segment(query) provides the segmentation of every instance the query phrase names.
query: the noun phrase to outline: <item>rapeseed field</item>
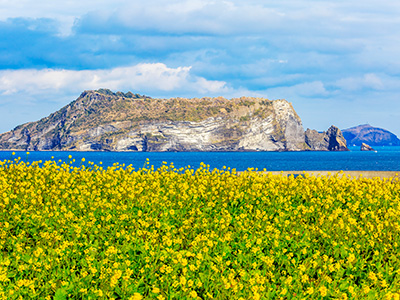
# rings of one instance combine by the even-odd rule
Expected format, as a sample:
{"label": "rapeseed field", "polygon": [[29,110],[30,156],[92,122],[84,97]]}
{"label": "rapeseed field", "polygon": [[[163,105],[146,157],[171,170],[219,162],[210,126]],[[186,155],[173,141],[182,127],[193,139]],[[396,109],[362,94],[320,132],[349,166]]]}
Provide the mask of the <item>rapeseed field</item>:
{"label": "rapeseed field", "polygon": [[252,170],[239,173],[228,168],[213,170],[203,163],[198,169],[186,168],[178,170],[167,164],[156,170],[147,163],[142,169],[136,170],[129,166],[115,164],[106,168],[82,161],[78,168],[69,162],[23,162],[20,158],[0,162],[0,299],[274,299],[400,299],[400,182],[396,179],[379,179],[351,178],[342,174],[334,177],[278,176]]}

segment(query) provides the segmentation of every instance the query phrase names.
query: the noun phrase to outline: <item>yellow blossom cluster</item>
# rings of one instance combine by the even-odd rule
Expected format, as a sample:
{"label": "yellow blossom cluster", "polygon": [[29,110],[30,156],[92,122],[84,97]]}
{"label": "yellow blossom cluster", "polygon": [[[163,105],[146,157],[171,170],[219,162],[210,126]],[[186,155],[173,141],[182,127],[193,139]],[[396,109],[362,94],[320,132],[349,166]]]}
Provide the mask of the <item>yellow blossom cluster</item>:
{"label": "yellow blossom cluster", "polygon": [[331,177],[290,176],[286,177],[251,170],[239,173],[228,168],[221,170],[210,170],[204,163],[196,170],[189,168],[175,169],[173,165],[165,164],[158,169],[147,167],[138,170],[116,164],[106,168],[83,162],[80,167],[54,161],[26,163],[18,159],[0,162],[0,299],[248,299],[400,299],[400,182],[396,179],[356,179],[342,174]]}

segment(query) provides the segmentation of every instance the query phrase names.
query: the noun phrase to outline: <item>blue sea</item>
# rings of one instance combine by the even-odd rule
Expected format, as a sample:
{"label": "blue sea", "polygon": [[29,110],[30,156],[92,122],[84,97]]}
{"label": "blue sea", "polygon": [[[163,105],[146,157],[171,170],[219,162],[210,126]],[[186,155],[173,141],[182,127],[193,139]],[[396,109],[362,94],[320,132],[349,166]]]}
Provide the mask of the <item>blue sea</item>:
{"label": "blue sea", "polygon": [[28,155],[24,152],[15,152],[14,156],[11,151],[0,151],[0,161],[18,157],[25,161],[52,160],[70,162],[69,155],[75,160],[75,165],[80,166],[82,158],[86,158],[84,164],[91,162],[98,164],[102,161],[102,166],[107,167],[116,163],[128,165],[132,165],[135,169],[142,168],[148,158],[151,165],[158,169],[164,161],[168,164],[173,163],[176,168],[189,166],[194,169],[198,168],[201,162],[209,165],[210,169],[227,167],[241,171],[251,168],[270,171],[307,171],[337,170],[352,171],[363,170],[386,171],[400,171],[400,147],[374,147],[378,152],[368,152],[360,151],[358,147],[350,147],[350,152],[321,152],[317,151],[291,152],[80,152],[50,151],[31,151]]}

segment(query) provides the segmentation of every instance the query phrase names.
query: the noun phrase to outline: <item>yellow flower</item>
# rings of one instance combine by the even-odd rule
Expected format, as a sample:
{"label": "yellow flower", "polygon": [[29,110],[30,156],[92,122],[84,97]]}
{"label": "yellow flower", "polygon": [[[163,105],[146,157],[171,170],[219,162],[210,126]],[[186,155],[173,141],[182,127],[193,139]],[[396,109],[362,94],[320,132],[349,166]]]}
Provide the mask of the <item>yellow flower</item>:
{"label": "yellow flower", "polygon": [[387,282],[385,282],[387,281],[383,279],[381,282],[381,286],[384,288],[387,288],[389,286]]}
{"label": "yellow flower", "polygon": [[374,281],[377,281],[378,279],[375,273],[371,271],[370,271],[368,275],[368,278]]}
{"label": "yellow flower", "polygon": [[301,282],[305,283],[309,281],[309,276],[306,274],[305,274],[301,276]]}
{"label": "yellow flower", "polygon": [[349,286],[348,289],[351,294],[354,294],[354,287],[353,286]]}
{"label": "yellow flower", "polygon": [[186,285],[187,281],[185,277],[182,276],[180,279],[181,286],[182,285]]}
{"label": "yellow flower", "polygon": [[366,294],[368,294],[370,291],[371,290],[369,286],[364,286],[363,288],[363,292]]}
{"label": "yellow flower", "polygon": [[255,292],[253,298],[253,300],[260,300],[260,298],[261,298],[259,293]]}
{"label": "yellow flower", "polygon": [[[350,179],[345,176],[295,178],[263,174],[253,171],[233,174],[227,171],[209,171],[209,166],[202,164],[199,170],[170,170],[166,162],[159,172],[146,166],[146,171],[118,164],[106,169],[94,166],[89,169],[73,167],[69,163],[47,162],[28,165],[23,161],[0,162],[0,214],[4,215],[0,223],[0,251],[8,254],[0,263],[0,299],[27,292],[46,295],[47,287],[56,292],[62,282],[65,290],[70,284],[67,274],[42,286],[36,279],[44,269],[50,278],[56,278],[59,267],[70,261],[69,274],[79,274],[81,282],[76,291],[91,293],[97,298],[110,297],[118,284],[122,290],[129,290],[130,282],[135,285],[138,278],[154,278],[156,283],[145,296],[161,300],[166,296],[161,287],[168,285],[176,292],[176,298],[192,298],[197,289],[204,290],[203,296],[208,298],[214,294],[223,299],[236,295],[245,299],[260,299],[267,295],[271,285],[279,286],[278,297],[302,297],[291,293],[292,284],[304,286],[303,297],[324,298],[334,295],[344,298],[367,297],[374,294],[389,293],[390,284],[385,276],[371,268],[359,270],[368,281],[362,286],[357,286],[354,274],[348,276],[349,287],[343,297],[339,288],[341,284],[335,273],[356,266],[357,260],[364,261],[368,252],[375,251],[374,263],[393,273],[397,270],[384,259],[399,256],[398,246],[394,240],[400,231],[400,227],[396,222],[400,216],[399,209],[400,180],[393,178],[385,182],[379,179]],[[319,245],[315,235],[320,236],[342,254],[347,253],[346,257],[335,260],[332,252],[323,245]],[[23,291],[7,287],[12,279],[13,269],[20,273],[13,285]],[[304,246],[294,252],[287,239]],[[285,272],[281,272],[279,267],[284,261],[288,262]],[[137,293],[127,299],[141,299],[145,297]],[[319,279],[315,282],[307,275],[315,273]],[[398,294],[390,293],[389,299],[398,299]],[[86,269],[78,272],[77,265],[85,265]],[[31,236],[35,237],[36,243],[30,243]],[[299,201],[299,194],[307,201]]]}
{"label": "yellow flower", "polygon": [[355,255],[352,253],[351,253],[348,258],[348,262],[351,263],[353,263],[356,259]]}
{"label": "yellow flower", "polygon": [[181,262],[182,265],[185,266],[189,263],[188,262],[186,258],[183,258]]}
{"label": "yellow flower", "polygon": [[193,290],[189,293],[190,297],[195,298],[197,298],[197,292]]}
{"label": "yellow flower", "polygon": [[321,286],[319,289],[319,291],[322,297],[325,297],[327,294],[327,288],[325,286]]}
{"label": "yellow flower", "polygon": [[139,300],[143,299],[142,295],[139,293],[134,293],[133,296],[130,297],[129,300]]}
{"label": "yellow flower", "polygon": [[306,294],[311,295],[314,293],[314,288],[313,287],[309,287],[306,291]]}

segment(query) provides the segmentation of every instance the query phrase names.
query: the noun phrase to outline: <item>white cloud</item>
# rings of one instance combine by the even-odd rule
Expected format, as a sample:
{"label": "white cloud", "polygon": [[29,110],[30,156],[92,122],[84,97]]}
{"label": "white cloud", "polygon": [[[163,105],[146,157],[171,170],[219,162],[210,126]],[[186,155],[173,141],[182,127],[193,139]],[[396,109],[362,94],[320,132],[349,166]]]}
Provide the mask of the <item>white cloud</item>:
{"label": "white cloud", "polygon": [[53,18],[59,21],[61,33],[68,33],[75,19],[86,19],[99,25],[108,20],[120,29],[121,25],[134,30],[153,30],[159,32],[180,34],[185,33],[220,34],[261,34],[266,32],[279,35],[284,34],[310,36],[322,35],[335,36],[339,35],[352,37],[364,33],[368,35],[373,32],[378,36],[384,33],[394,32],[390,29],[400,22],[397,16],[400,10],[399,1],[391,0],[385,1],[378,4],[373,0],[367,1],[338,1],[334,2],[326,0],[314,1],[295,1],[291,0],[273,1],[244,1],[234,0],[226,1],[204,0],[150,0],[146,1],[130,0],[87,0],[83,1],[73,0],[66,1],[30,0],[0,0],[0,20],[17,17],[30,18]]}
{"label": "white cloud", "polygon": [[[395,1],[387,1],[380,3],[378,10],[376,3],[349,1],[344,2],[320,1],[282,1],[270,2],[233,0],[229,1],[195,0],[173,0],[169,1],[161,0],[150,0],[146,1],[122,1],[112,9],[107,6],[103,9],[81,12],[81,18],[84,22],[84,27],[92,24],[95,31],[97,25],[107,25],[119,29],[124,26],[126,30],[137,31],[153,31],[161,33],[178,34],[194,34],[227,35],[259,34],[321,37],[326,36],[336,36],[352,38],[357,36],[374,33],[377,37],[386,32],[394,25],[400,23],[398,18],[384,18],[389,14],[395,14],[400,8]],[[371,30],[365,30],[366,26]],[[114,28],[108,28],[111,32]]]}
{"label": "white cloud", "polygon": [[32,69],[16,70],[6,70],[0,71],[0,93],[4,95],[10,95],[18,93],[26,93],[32,95],[39,95],[45,93],[57,93],[73,92],[77,93],[89,89],[108,88],[116,91],[119,90],[125,91],[130,90],[141,93],[145,92],[149,93],[153,92],[159,94],[164,92],[168,94],[171,92],[179,93],[186,92],[189,94],[213,94],[218,93],[222,94],[228,92],[229,90],[224,81],[214,81],[199,77],[191,74],[191,67],[184,67],[170,68],[161,63],[155,63],[153,64],[142,64],[126,67],[121,67],[108,70],[80,70],[82,71],[68,70],[47,69],[39,70]]}
{"label": "white cloud", "polygon": [[314,81],[312,82],[307,82],[293,86],[293,89],[301,96],[307,96],[312,97],[319,96],[317,97],[325,96],[328,94],[327,90],[326,90],[323,82],[319,81]]}
{"label": "white cloud", "polygon": [[284,98],[288,99],[305,98],[324,98],[330,95],[326,88],[323,82],[319,81],[312,81],[310,82],[306,82],[298,84],[284,86],[282,87],[269,88],[269,89],[265,90],[269,97],[274,98]]}
{"label": "white cloud", "polygon": [[346,91],[353,91],[373,89],[374,90],[383,90],[385,86],[381,79],[375,74],[371,73],[368,73],[361,77],[350,77],[344,78],[337,80],[336,85],[337,86],[342,89]]}
{"label": "white cloud", "polygon": [[152,0],[144,2],[128,2],[117,9],[113,10],[90,11],[82,15],[77,25],[79,29],[90,31],[95,31],[101,28],[105,31],[119,30],[123,28],[132,32],[141,32],[143,31],[170,34],[231,35],[235,35],[249,33],[249,31],[261,33],[268,28],[277,28],[283,21],[284,14],[275,9],[269,7],[265,5],[253,5],[236,1],[212,1],[206,0],[168,1]]}

